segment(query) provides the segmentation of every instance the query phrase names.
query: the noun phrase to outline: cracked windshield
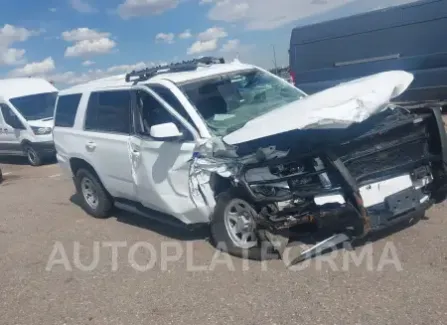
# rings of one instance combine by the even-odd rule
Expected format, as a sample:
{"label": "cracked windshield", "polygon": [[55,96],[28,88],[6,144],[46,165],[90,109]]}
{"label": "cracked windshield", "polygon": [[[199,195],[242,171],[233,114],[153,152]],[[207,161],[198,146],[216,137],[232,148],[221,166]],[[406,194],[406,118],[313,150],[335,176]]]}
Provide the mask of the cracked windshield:
{"label": "cracked windshield", "polygon": [[266,113],[298,100],[305,96],[303,92],[283,80],[257,69],[238,72],[231,74],[224,74],[215,79],[193,82],[186,84],[182,88],[206,122],[208,126],[216,135],[223,136],[242,127],[246,123],[251,120]]}

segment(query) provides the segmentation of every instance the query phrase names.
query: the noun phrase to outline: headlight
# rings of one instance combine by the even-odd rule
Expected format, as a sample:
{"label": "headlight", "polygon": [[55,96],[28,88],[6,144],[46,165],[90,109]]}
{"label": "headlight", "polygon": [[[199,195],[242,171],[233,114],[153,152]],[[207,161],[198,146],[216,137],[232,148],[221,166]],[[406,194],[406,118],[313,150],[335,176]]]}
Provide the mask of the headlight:
{"label": "headlight", "polygon": [[34,133],[34,134],[39,135],[46,135],[51,133],[52,132],[52,128],[50,127],[31,127]]}

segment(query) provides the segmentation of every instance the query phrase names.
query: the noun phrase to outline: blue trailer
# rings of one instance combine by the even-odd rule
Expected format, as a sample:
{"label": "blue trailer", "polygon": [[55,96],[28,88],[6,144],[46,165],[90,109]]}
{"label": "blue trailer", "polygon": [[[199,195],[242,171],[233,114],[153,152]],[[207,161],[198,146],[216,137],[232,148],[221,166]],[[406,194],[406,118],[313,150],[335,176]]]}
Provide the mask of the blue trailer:
{"label": "blue trailer", "polygon": [[353,79],[388,70],[404,70],[414,74],[415,79],[407,92],[405,92],[397,101],[408,102],[447,101],[447,0],[422,0],[407,4],[301,27],[292,30],[289,53],[291,75],[296,86],[310,94]]}

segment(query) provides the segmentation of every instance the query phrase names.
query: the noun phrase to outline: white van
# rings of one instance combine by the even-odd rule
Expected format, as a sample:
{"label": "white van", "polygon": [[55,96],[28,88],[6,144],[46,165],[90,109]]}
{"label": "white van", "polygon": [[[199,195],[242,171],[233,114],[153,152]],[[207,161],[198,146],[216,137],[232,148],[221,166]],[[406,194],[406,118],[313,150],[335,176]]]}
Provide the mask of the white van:
{"label": "white van", "polygon": [[58,90],[49,82],[43,79],[37,78],[13,78],[0,80],[0,156],[10,155],[19,156],[26,156],[29,162],[33,166],[37,166],[41,165],[44,159],[55,156],[55,151],[52,133],[54,108]]}

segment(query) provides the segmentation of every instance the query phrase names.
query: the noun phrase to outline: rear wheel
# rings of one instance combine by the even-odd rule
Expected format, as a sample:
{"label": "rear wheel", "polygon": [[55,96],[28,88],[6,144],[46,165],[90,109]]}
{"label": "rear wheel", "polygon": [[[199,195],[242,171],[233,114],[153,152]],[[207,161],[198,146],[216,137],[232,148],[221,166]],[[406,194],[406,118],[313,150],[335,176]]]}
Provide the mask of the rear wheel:
{"label": "rear wheel", "polygon": [[23,149],[26,156],[30,165],[33,166],[38,166],[42,165],[42,158],[34,148],[30,145],[25,145]]}
{"label": "rear wheel", "polygon": [[82,206],[85,211],[92,216],[98,218],[104,218],[108,217],[112,208],[112,201],[110,197],[101,183],[97,176],[93,173],[86,169],[81,169],[77,171],[75,178],[75,183],[78,195],[80,196]]}
{"label": "rear wheel", "polygon": [[223,192],[218,198],[211,224],[211,233],[214,244],[217,248],[227,252],[238,257],[245,257],[249,259],[260,260],[270,259],[279,257],[273,252],[273,247],[262,234],[262,231],[258,230],[254,218],[257,212],[249,202],[243,199],[238,197],[231,192]]}

